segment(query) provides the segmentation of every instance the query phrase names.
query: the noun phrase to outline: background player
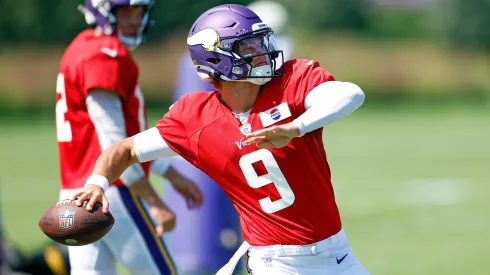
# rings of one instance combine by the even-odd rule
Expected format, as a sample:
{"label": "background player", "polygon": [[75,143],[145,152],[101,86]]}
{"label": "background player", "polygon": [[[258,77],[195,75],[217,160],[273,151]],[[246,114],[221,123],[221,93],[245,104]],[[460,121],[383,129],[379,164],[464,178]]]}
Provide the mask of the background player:
{"label": "background player", "polygon": [[[202,274],[206,272],[213,274],[228,261],[237,248],[240,241],[239,219],[236,211],[229,199],[220,187],[204,173],[182,158],[175,158],[172,162],[172,167],[186,175],[200,186],[204,195],[207,199],[205,204],[197,211],[186,211],[179,193],[169,188],[164,194],[165,201],[172,207],[179,219],[176,229],[166,236],[167,243],[177,263],[182,262],[182,274]],[[293,40],[287,33],[288,12],[283,5],[275,1],[259,0],[251,3],[247,6],[258,15],[274,32],[274,36],[286,60],[292,58],[294,47]],[[173,98],[174,102],[188,93],[196,91],[213,91],[212,85],[202,80],[197,74],[189,53],[187,49],[182,56],[179,63]],[[220,214],[216,215],[217,210]]]}
{"label": "background player", "polygon": [[68,252],[66,246],[50,241],[38,249],[31,250],[28,254],[22,252],[14,246],[4,231],[2,215],[0,210],[0,275],[26,275],[30,274],[41,275],[64,275],[69,274]]}
{"label": "background player", "polygon": [[95,201],[105,201],[103,187],[114,180],[132,163],[149,161],[159,156],[180,155],[205,172],[219,184],[230,198],[239,213],[244,238],[249,244],[247,255],[249,272],[253,274],[368,274],[349,248],[349,242],[343,229],[336,204],[327,160],[322,139],[322,127],[356,110],[364,101],[364,92],[355,84],[337,81],[314,60],[293,59],[283,64],[271,31],[251,10],[239,5],[223,5],[209,10],[199,17],[192,27],[187,40],[191,56],[201,77],[214,83],[215,93],[192,93],[180,99],[158,123],[156,127],[120,142],[103,152],[96,163],[93,174],[88,178],[84,191],[78,192],[82,199],[91,198],[86,209],[90,209]]}
{"label": "background player", "polygon": [[[99,1],[87,0],[85,6],[79,6],[88,24],[95,24],[95,29],[89,29],[80,33],[67,48],[61,60],[57,83],[56,124],[62,187],[60,199],[70,197],[77,189],[82,188],[99,154],[114,142],[136,134],[146,129],[147,125],[145,105],[143,95],[138,83],[138,68],[133,59],[129,50],[135,49],[142,43],[151,21],[149,14],[154,1],[148,0],[103,0]],[[169,161],[160,159],[150,163],[134,165],[128,168],[118,180],[107,190],[107,198],[111,205],[111,211],[116,221],[114,227],[101,241],[86,246],[69,247],[70,261],[72,274],[101,274],[108,275],[117,273],[116,261],[120,261],[132,274],[176,274],[176,269],[166,248],[160,237],[164,230],[171,230],[175,224],[175,216],[160,199],[148,180],[150,165],[153,172],[166,177],[170,180],[174,188],[184,196],[190,208],[199,207],[202,202],[200,191],[194,184],[172,169],[167,170]],[[148,214],[140,198],[147,202]],[[152,224],[151,216],[154,220],[156,228]]]}

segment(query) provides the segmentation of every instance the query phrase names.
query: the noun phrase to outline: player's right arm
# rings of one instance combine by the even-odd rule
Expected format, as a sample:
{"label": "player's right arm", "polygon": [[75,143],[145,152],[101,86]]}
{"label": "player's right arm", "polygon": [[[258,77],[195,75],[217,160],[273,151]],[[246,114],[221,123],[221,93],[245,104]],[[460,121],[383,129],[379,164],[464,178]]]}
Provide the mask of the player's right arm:
{"label": "player's right arm", "polygon": [[[100,146],[102,151],[118,141],[122,140],[127,137],[121,99],[116,93],[110,91],[98,89],[91,89],[86,99],[86,106],[92,122],[96,130]],[[157,226],[157,233],[163,233],[163,226],[168,230],[174,229],[175,223],[175,215],[164,203],[160,198],[153,187],[145,176],[143,169],[140,164],[133,164],[122,173],[119,178],[130,190],[134,194],[147,202],[149,206],[150,213],[153,217],[162,226]],[[83,200],[79,199],[78,204],[80,205]]]}
{"label": "player's right arm", "polygon": [[[100,51],[85,59],[80,62],[77,68],[77,73],[81,91],[85,98],[85,103],[88,113],[96,131],[101,151],[103,151],[115,143],[127,137],[126,125],[124,117],[123,102],[133,91],[134,82],[136,77],[134,63],[130,57],[125,55],[115,56],[108,55]],[[135,195],[145,200],[150,205],[150,213],[154,213],[163,218],[159,219],[167,228],[173,227],[175,218],[174,214],[170,211],[160,199],[146,177],[143,169],[140,164],[134,164],[123,171],[119,178],[131,191]],[[77,200],[80,204],[83,199]],[[108,205],[106,198],[104,204]]]}
{"label": "player's right arm", "polygon": [[154,160],[158,158],[180,155],[195,164],[195,158],[191,153],[189,142],[188,129],[190,123],[182,119],[181,113],[186,113],[188,119],[193,117],[189,110],[195,110],[192,104],[185,104],[186,95],[174,104],[161,120],[157,123],[157,127],[152,128],[138,134],[115,143],[102,152],[95,164],[92,175],[86,181],[84,190],[73,195],[71,199],[75,200],[78,196],[80,201],[89,200],[86,207],[89,211],[96,202],[102,202],[103,206],[103,211],[107,212],[109,206],[105,197],[104,192],[110,183],[116,180],[130,165]]}
{"label": "player's right arm", "polygon": [[87,206],[87,210],[91,210],[93,206],[96,202],[102,202],[103,206],[103,211],[107,213],[109,205],[104,194],[110,183],[118,179],[127,168],[134,164],[149,161],[163,157],[168,157],[177,155],[167,144],[160,134],[157,128],[151,128],[132,137],[130,137],[115,143],[103,151],[96,162],[92,175],[86,180],[85,189],[73,195],[71,199],[74,200],[78,197],[78,201],[90,200]]}

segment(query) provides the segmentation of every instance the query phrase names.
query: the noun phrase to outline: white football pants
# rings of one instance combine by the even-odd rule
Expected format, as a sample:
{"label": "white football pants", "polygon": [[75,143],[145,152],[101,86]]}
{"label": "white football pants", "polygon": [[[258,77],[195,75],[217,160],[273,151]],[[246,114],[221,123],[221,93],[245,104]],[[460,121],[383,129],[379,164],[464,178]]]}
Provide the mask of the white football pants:
{"label": "white football pants", "polygon": [[369,272],[362,266],[349,247],[349,242],[343,230],[324,240],[311,245],[288,245],[256,246],[250,246],[246,243],[244,243],[227,265],[222,268],[217,274],[220,275],[231,275],[235,265],[239,258],[245,253],[248,273],[254,275],[293,275],[369,275]]}

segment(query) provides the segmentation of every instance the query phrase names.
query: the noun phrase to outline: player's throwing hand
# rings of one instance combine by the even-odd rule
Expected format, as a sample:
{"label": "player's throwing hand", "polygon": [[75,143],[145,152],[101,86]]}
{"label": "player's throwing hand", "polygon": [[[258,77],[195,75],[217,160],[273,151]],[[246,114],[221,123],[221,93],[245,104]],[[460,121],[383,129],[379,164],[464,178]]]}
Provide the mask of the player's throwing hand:
{"label": "player's throwing hand", "polygon": [[246,136],[247,138],[244,142],[244,144],[249,144],[256,143],[258,148],[280,148],[285,146],[294,138],[300,136],[300,129],[295,124],[291,123],[280,125],[255,131],[251,133]]}
{"label": "player's throwing hand", "polygon": [[96,202],[101,202],[103,206],[102,211],[107,214],[109,207],[109,203],[107,198],[104,193],[103,189],[99,186],[94,184],[87,184],[84,189],[74,194],[70,199],[73,201],[77,200],[77,206],[81,206],[84,200],[89,200],[85,208],[89,211],[92,209]]}

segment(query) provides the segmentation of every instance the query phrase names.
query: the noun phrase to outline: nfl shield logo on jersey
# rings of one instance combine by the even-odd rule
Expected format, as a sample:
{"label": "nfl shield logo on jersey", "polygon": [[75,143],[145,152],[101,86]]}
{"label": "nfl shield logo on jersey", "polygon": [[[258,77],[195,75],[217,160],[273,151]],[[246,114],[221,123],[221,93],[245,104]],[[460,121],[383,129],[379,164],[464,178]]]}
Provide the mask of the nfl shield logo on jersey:
{"label": "nfl shield logo on jersey", "polygon": [[74,215],[75,213],[68,210],[67,210],[63,212],[60,212],[59,221],[59,227],[64,230],[69,230],[73,228],[74,224]]}
{"label": "nfl shield logo on jersey", "polygon": [[251,125],[247,123],[247,124],[242,125],[240,128],[240,132],[244,135],[250,134],[251,132]]}

